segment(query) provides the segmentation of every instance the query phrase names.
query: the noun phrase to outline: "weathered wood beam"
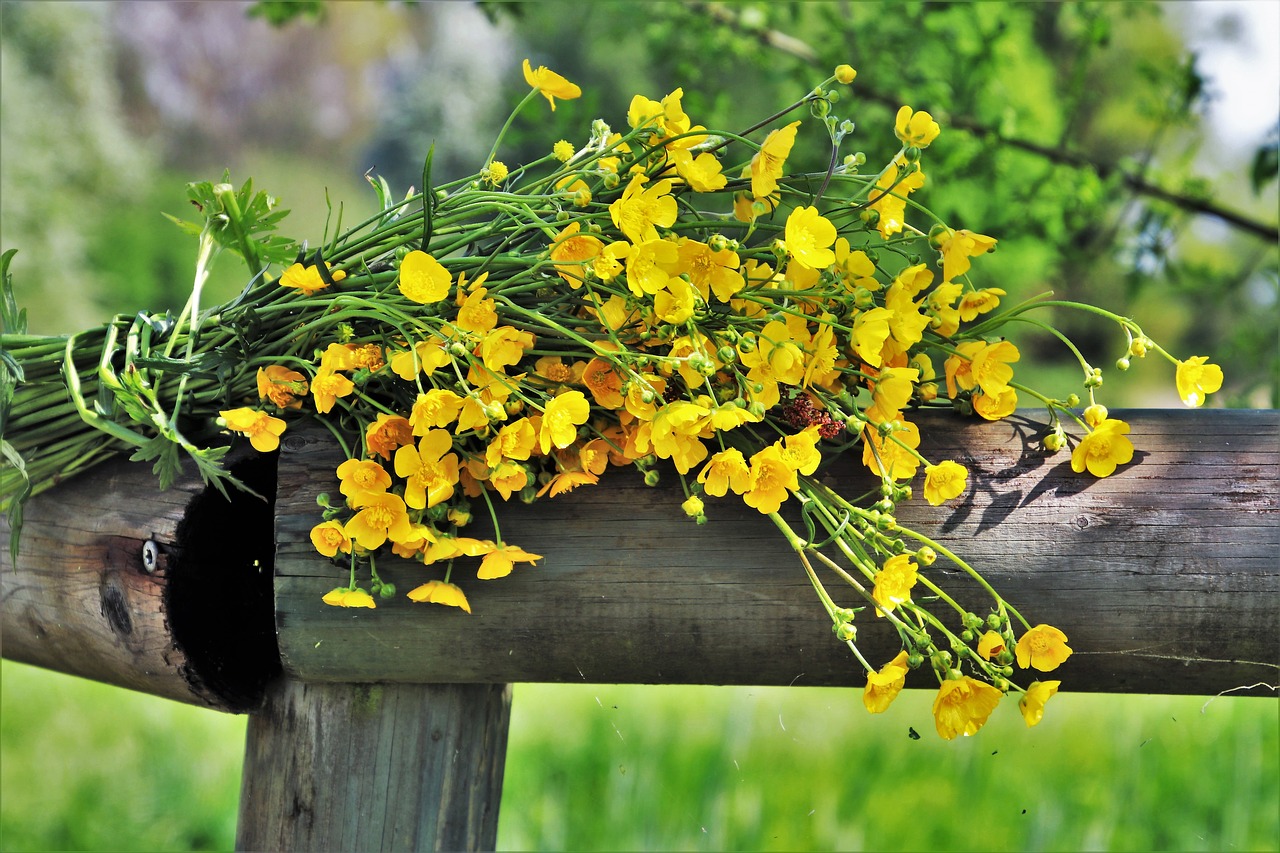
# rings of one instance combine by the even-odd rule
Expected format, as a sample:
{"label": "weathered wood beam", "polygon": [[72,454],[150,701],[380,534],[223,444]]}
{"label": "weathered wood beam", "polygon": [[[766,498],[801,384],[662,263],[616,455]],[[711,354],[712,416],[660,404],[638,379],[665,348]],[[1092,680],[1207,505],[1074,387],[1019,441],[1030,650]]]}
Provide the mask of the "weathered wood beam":
{"label": "weathered wood beam", "polygon": [[[150,466],[121,460],[108,461],[28,502],[16,562],[10,557],[8,519],[0,516],[0,614],[5,658],[193,704],[231,711],[245,711],[261,704],[268,681],[280,671],[272,620],[272,531],[270,502],[239,495],[229,502],[189,471],[167,490],[160,491]],[[235,473],[268,498],[274,495],[274,459],[255,456],[235,465]]]}
{"label": "weathered wood beam", "polygon": [[236,849],[258,851],[367,851],[490,850],[495,849],[512,691],[508,685],[307,684],[282,680],[272,686],[264,709],[251,716],[247,735]]}
{"label": "weathered wood beam", "polygon": [[[345,581],[345,570],[314,553],[307,534],[318,519],[314,495],[335,489],[336,448],[319,436],[294,436],[281,453],[277,497],[276,618],[284,667],[302,681],[503,682],[507,681],[834,685],[861,684],[859,668],[834,637],[794,555],[769,522],[733,500],[708,500],[709,524],[696,527],[679,510],[682,495],[671,474],[656,488],[645,488],[630,471],[611,471],[603,484],[530,506],[499,506],[503,538],[545,558],[501,580],[481,583],[462,560],[453,573],[469,594],[474,613],[408,602],[402,595],[372,610],[346,611],[320,604],[322,594]],[[1055,624],[1066,632],[1076,653],[1057,673],[1066,689],[1111,692],[1209,694],[1259,682],[1277,683],[1280,658],[1280,411],[1119,411],[1133,427],[1136,459],[1105,480],[1072,473],[1067,452],[1050,456],[1041,449],[1043,414],[990,423],[942,414],[920,415],[926,457],[958,459],[970,468],[970,489],[958,504],[932,508],[918,498],[900,508],[899,519],[968,558],[1030,621]],[[866,612],[859,619],[859,646],[877,664],[897,653],[897,635]],[[442,570],[387,557],[378,572],[404,592]],[[826,473],[841,492],[856,496],[872,486],[856,458],[834,460]],[[939,563],[932,571],[978,613],[988,607],[973,585]]]}

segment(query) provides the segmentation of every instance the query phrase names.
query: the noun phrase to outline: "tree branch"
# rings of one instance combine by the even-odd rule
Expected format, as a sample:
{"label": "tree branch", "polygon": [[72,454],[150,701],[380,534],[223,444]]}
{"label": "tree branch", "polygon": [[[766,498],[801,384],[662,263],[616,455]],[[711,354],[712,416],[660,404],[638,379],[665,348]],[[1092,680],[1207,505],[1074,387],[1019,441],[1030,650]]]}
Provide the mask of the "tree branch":
{"label": "tree branch", "polygon": [[[1118,173],[1124,185],[1137,194],[1160,200],[1192,213],[1214,217],[1237,229],[1272,242],[1280,242],[1280,228],[1224,207],[1209,199],[1177,193],[1159,186],[1114,164],[1103,163],[1077,153],[1002,134],[994,128],[967,116],[956,116],[951,119],[951,127],[979,136],[990,138],[1010,147],[1045,158],[1051,162],[1079,169],[1091,169],[1104,179]],[[815,66],[822,66],[822,58],[809,44],[780,31],[765,27],[752,27],[744,23],[734,9],[726,5],[692,2],[687,5],[691,11],[702,13],[716,22],[756,39],[763,45]],[[860,85],[859,92],[864,99],[895,109],[902,104],[892,96],[870,90]]]}

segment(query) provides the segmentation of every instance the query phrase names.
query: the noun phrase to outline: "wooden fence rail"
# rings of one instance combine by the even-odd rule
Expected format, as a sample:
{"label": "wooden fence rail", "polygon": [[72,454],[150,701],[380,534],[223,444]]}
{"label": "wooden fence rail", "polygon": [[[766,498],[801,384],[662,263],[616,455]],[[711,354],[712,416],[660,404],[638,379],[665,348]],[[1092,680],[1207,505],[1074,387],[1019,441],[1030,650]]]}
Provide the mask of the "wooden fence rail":
{"label": "wooden fence rail", "polygon": [[[419,849],[493,846],[510,696],[505,684],[516,681],[818,685],[860,685],[861,673],[830,631],[800,565],[771,524],[732,501],[707,501],[711,523],[698,527],[683,517],[675,478],[649,489],[627,472],[611,472],[605,483],[532,506],[502,506],[502,538],[545,558],[493,583],[462,577],[474,614],[395,599],[372,611],[329,608],[319,601],[345,574],[313,550],[306,534],[318,520],[315,493],[334,490],[335,448],[316,434],[288,435],[277,457],[246,457],[236,471],[275,503],[238,496],[228,503],[190,477],[159,493],[146,466],[110,463],[31,502],[17,562],[0,555],[4,657],[223,710],[254,712],[247,748],[239,845],[246,849]],[[1044,420],[1022,415],[996,424],[921,414],[925,455],[959,460],[970,469],[970,487],[961,501],[935,508],[917,500],[899,508],[899,519],[968,558],[1025,616],[1063,628],[1077,653],[1057,672],[1067,690],[1207,694],[1277,681],[1280,655],[1280,411],[1124,411],[1138,452],[1133,462],[1104,480],[1071,473],[1068,454],[1046,455],[1040,448]],[[860,624],[859,645],[874,663],[896,654],[896,636],[870,618]],[[824,472],[844,494],[874,486],[854,459],[836,459]],[[403,592],[437,573],[393,558],[378,566]],[[961,579],[959,599],[984,613],[986,604]]]}

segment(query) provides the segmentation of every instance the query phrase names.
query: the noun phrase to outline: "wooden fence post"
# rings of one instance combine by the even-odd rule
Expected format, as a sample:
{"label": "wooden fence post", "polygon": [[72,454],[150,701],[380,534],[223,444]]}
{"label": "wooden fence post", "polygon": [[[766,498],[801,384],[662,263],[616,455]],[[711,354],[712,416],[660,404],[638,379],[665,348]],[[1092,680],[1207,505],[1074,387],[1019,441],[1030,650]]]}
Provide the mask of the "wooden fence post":
{"label": "wooden fence post", "polygon": [[236,849],[254,851],[368,851],[491,850],[495,848],[511,699],[510,685],[310,684],[281,679],[270,689],[265,709],[253,715],[248,729]]}

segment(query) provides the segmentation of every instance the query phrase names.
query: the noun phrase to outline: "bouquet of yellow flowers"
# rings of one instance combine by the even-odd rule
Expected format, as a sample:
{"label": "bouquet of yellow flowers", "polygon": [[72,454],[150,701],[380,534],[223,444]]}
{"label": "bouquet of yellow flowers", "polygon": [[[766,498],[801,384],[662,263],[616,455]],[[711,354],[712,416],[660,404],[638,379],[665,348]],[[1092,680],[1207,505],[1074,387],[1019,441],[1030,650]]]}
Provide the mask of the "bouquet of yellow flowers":
{"label": "bouquet of yellow flowers", "polygon": [[[1103,377],[1061,333],[1032,315],[1049,305],[1088,311],[1119,326],[1128,343],[1118,366],[1153,352],[1174,362],[1180,396],[1193,406],[1221,385],[1221,371],[1201,356],[1180,362],[1148,338],[1134,321],[1095,307],[1040,297],[999,311],[1005,291],[972,283],[971,262],[996,248],[995,238],[942,223],[912,196],[925,185],[924,154],[941,130],[930,114],[902,106],[892,130],[902,145],[887,163],[868,170],[863,154],[841,154],[853,124],[835,113],[854,70],[845,65],[794,104],[740,133],[701,127],[681,108],[682,91],[631,100],[622,131],[597,119],[583,142],[558,141],[537,161],[512,167],[499,160],[501,133],[477,175],[433,186],[428,155],[422,190],[396,200],[384,180],[370,179],[381,202],[378,215],[307,250],[273,233],[283,213],[251,185],[195,184],[189,189],[204,221],[182,224],[200,240],[193,296],[179,317],[138,314],[68,338],[27,337],[9,295],[5,302],[2,495],[12,513],[27,495],[127,447],[169,481],[184,452],[218,488],[238,486],[221,464],[230,432],[268,453],[299,420],[328,427],[346,457],[333,474],[339,496],[321,495],[312,541],[343,573],[325,604],[369,608],[398,593],[376,570],[382,559],[415,560],[439,575],[406,593],[409,599],[470,610],[463,573],[491,581],[545,558],[501,538],[500,503],[544,499],[600,482],[611,466],[635,466],[654,484],[664,463],[681,479],[684,514],[700,525],[717,511],[757,512],[769,518],[794,549],[833,627],[867,673],[863,703],[873,713],[886,710],[912,669],[928,666],[941,684],[933,713],[943,738],[976,732],[1005,693],[1016,692],[1028,726],[1037,724],[1059,681],[1014,682],[1014,666],[1050,673],[1072,653],[1061,630],[1028,621],[959,556],[895,521],[895,508],[918,488],[933,506],[963,495],[968,471],[955,460],[925,458],[911,409],[938,405],[995,421],[1029,397],[1050,410],[1049,452],[1069,444],[1060,419],[1079,421],[1085,435],[1071,451],[1072,468],[1102,478],[1133,458],[1127,427],[1094,398]],[[1055,334],[1079,358],[1088,400],[1049,397],[1014,380],[1020,350],[1001,331],[1017,322]],[[233,303],[202,310],[199,295],[212,258],[224,248],[242,255],[255,279]],[[805,111],[831,142],[828,168],[810,174],[787,168],[803,120],[788,117]],[[856,617],[866,611],[901,638],[902,652],[877,668],[858,651]],[[990,594],[990,611],[977,614],[957,604],[932,568],[940,560],[957,566]],[[825,464],[862,464],[879,479],[879,491],[859,497],[837,494],[819,476]],[[579,97],[577,85],[525,61],[529,94],[515,109]],[[493,517],[492,540],[463,535],[477,511]],[[800,506],[800,527],[779,514],[791,500]]]}

